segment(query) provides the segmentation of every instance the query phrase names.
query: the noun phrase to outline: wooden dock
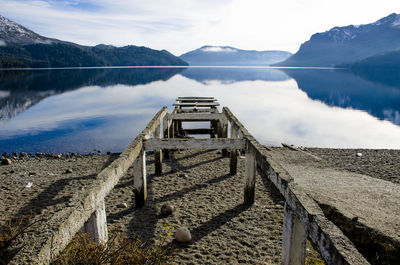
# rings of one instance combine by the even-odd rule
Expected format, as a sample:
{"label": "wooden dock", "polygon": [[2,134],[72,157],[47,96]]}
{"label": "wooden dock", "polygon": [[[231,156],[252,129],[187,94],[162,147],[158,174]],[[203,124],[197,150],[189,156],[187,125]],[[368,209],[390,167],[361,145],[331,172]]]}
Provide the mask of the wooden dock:
{"label": "wooden dock", "polygon": [[[226,106],[222,108],[222,113],[218,109],[219,103],[214,97],[179,97],[174,104],[174,109],[170,114],[167,107],[163,107],[154,117],[147,126],[125,150],[120,156],[98,174],[96,178],[98,182],[94,188],[86,191],[79,206],[69,209],[63,213],[65,217],[58,230],[53,232],[34,258],[38,263],[43,264],[49,263],[51,255],[55,255],[64,249],[78,231],[88,232],[97,243],[104,243],[108,240],[105,203],[104,198],[133,164],[134,170],[135,205],[140,208],[146,204],[147,196],[146,151],[153,150],[155,157],[155,172],[157,176],[162,174],[163,157],[168,157],[168,150],[181,149],[211,150],[220,149],[223,157],[229,154],[230,160],[229,172],[233,175],[237,172],[239,150],[245,153],[245,174],[244,197],[240,199],[246,204],[250,205],[254,203],[255,190],[255,178],[257,171],[272,182],[285,199],[283,233],[283,245],[282,256],[283,264],[304,264],[305,257],[306,239],[310,239],[327,264],[369,264],[358,251],[350,240],[332,222],[327,219],[318,204],[293,182],[291,176],[279,164],[275,163],[268,152],[248,131]],[[210,127],[195,129],[185,129],[182,123],[207,122]],[[209,138],[194,138],[199,134],[209,135]],[[18,254],[10,264],[15,264],[19,260]],[[60,219],[60,216],[54,216],[54,222]]]}

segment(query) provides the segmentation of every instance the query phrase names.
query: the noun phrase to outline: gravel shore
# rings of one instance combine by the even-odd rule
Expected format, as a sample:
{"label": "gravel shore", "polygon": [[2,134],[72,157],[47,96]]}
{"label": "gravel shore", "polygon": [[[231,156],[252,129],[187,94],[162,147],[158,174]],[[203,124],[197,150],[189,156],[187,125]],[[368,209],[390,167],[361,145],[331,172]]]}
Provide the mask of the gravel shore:
{"label": "gravel shore", "polygon": [[[134,209],[133,177],[130,169],[106,198],[107,221],[110,229],[121,228],[127,235],[136,236],[151,244],[166,245],[177,250],[174,264],[223,264],[227,263],[266,264],[281,264],[282,219],[283,215],[282,198],[269,182],[257,175],[255,204],[251,206],[243,206],[244,170],[244,159],[239,159],[238,172],[235,176],[229,175],[229,158],[222,158],[219,151],[176,151],[171,153],[171,159],[163,161],[163,176],[155,176],[152,154],[147,157],[148,187],[148,202],[143,208]],[[11,165],[0,165],[0,233],[4,231],[8,221],[20,215],[34,213],[37,219],[50,216],[64,207],[72,207],[68,205],[71,195],[84,188],[98,172],[116,158],[116,155],[106,155],[92,154],[55,157],[25,157],[11,158]],[[400,184],[400,150],[331,149],[321,148],[307,148],[304,150],[324,159],[333,166]],[[173,226],[172,231],[181,226],[187,226],[192,234],[191,244],[179,244],[174,241],[172,236],[167,236],[168,226]],[[164,218],[160,216],[160,209],[166,202],[177,208],[172,215]],[[34,240],[36,236],[40,236],[40,231],[32,231],[20,238],[21,243],[30,243],[23,240]]]}

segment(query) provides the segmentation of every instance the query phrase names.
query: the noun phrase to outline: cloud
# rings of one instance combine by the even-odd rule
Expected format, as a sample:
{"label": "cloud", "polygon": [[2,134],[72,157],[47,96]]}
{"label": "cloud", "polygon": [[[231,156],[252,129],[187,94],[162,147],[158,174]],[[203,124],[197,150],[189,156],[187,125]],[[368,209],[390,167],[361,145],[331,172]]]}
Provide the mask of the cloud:
{"label": "cloud", "polygon": [[213,46],[209,46],[204,48],[203,48],[200,50],[207,52],[236,52],[236,50],[231,48],[225,47]]}
{"label": "cloud", "polygon": [[[168,1],[158,0],[136,1],[130,0],[12,0],[0,0],[0,10],[3,15],[43,35],[87,45],[94,45],[102,43],[119,46],[131,44],[159,49],[166,49],[178,55],[202,46],[207,42],[216,45],[259,50],[278,49],[296,52],[300,44],[310,38],[311,34],[327,30],[335,26],[370,23],[393,12],[400,12],[397,0],[387,0],[384,5],[375,1],[366,2],[359,0],[352,1],[338,0],[331,4],[318,0],[288,0],[276,1],[254,0],[221,0],[217,1],[205,0],[172,0]],[[363,6],[363,12],[354,12],[359,6]]]}
{"label": "cloud", "polygon": [[0,39],[0,46],[6,46],[6,44],[4,40]]}

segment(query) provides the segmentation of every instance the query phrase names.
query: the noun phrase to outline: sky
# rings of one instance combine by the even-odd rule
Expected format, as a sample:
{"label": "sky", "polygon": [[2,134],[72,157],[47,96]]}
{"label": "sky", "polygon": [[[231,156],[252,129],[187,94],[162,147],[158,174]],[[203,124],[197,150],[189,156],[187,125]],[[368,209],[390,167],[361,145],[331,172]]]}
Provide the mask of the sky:
{"label": "sky", "polygon": [[0,0],[0,14],[44,36],[73,42],[84,45],[96,45],[102,43],[118,46],[131,45],[144,46],[159,50],[166,49],[174,54],[179,55],[205,45],[220,45],[252,50],[283,50],[295,53],[302,43],[308,40],[313,33],[326,31],[336,26],[356,25],[371,23],[392,13],[400,13],[400,0],[382,0],[378,1],[366,0]]}

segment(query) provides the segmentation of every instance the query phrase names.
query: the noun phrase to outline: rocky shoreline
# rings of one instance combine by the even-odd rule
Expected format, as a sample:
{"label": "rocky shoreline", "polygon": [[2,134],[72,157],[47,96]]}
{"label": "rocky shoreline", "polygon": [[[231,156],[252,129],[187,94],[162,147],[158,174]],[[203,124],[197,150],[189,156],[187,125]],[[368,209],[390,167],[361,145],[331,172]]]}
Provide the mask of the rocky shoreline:
{"label": "rocky shoreline", "polygon": [[[176,250],[174,264],[211,264],[234,263],[263,264],[281,264],[281,243],[283,208],[281,196],[268,181],[257,175],[255,204],[251,206],[243,206],[244,168],[244,159],[239,159],[238,174],[233,176],[229,175],[229,158],[222,158],[219,151],[178,151],[172,153],[171,158],[163,163],[163,176],[155,176],[153,158],[150,153],[147,158],[148,184],[149,195],[147,204],[142,208],[136,209],[134,203],[133,179],[131,168],[106,198],[107,218],[109,229],[120,228],[129,236],[138,237],[149,244],[164,245]],[[65,155],[51,154],[30,155],[26,154],[12,154],[2,156],[2,161],[9,159],[11,164],[0,166],[0,213],[0,234],[8,221],[23,214],[34,214],[36,219],[47,218],[65,207],[74,207],[70,203],[71,195],[91,184],[94,175],[116,158],[119,154],[69,154]],[[305,148],[304,150],[322,158],[333,166],[387,180],[397,184],[400,184],[400,150],[338,149],[316,148]],[[167,233],[170,229],[174,230],[181,226],[187,226],[192,234],[191,244],[179,244]],[[41,235],[39,229],[25,234],[20,238],[15,247],[21,246]],[[175,207],[173,214],[165,217],[160,215],[161,207],[168,203]]]}

